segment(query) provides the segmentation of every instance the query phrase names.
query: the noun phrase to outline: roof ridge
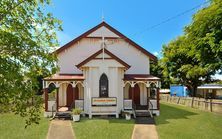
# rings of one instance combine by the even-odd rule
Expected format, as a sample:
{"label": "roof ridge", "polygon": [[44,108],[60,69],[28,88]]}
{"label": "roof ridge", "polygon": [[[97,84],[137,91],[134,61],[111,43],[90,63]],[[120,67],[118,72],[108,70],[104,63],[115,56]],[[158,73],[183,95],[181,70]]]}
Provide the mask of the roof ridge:
{"label": "roof ridge", "polygon": [[123,34],[114,28],[104,21],[101,22],[101,23],[90,29],[74,39],[69,42],[61,47],[55,51],[53,52],[57,54],[61,52],[69,47],[73,44],[77,42],[83,38],[88,36],[90,34],[98,29],[103,26],[107,27],[108,29],[117,35],[121,38],[122,38],[130,44],[139,50],[147,56],[153,60],[157,60],[157,57],[152,54],[142,47],[132,40],[127,37]]}

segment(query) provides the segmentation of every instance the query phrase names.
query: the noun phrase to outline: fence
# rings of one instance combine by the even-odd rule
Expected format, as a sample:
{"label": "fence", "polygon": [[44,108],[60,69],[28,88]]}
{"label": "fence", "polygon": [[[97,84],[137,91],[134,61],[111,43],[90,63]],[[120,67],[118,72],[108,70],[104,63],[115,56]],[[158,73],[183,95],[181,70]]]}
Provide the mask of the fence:
{"label": "fence", "polygon": [[205,110],[213,112],[222,113],[222,100],[212,99],[208,99],[193,97],[180,97],[167,95],[161,94],[160,96],[160,100],[166,102],[177,104],[179,104],[195,108],[202,110]]}

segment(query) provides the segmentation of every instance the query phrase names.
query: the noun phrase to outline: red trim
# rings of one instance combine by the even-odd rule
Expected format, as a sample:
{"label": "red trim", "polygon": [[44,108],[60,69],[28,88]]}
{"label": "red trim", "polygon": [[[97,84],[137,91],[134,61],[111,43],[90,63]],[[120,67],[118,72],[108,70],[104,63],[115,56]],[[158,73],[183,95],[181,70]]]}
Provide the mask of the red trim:
{"label": "red trim", "polygon": [[57,102],[56,106],[56,110],[58,111],[59,105],[59,88],[56,88],[56,92],[57,90],[56,95],[56,104]]}
{"label": "red trim", "polygon": [[132,88],[132,98],[134,104],[134,91],[135,93],[134,87],[130,87]]}
{"label": "red trim", "polygon": [[[73,101],[77,100],[76,99],[76,87],[71,88],[73,89]],[[75,108],[75,101],[73,107]]]}
{"label": "red trim", "polygon": [[43,79],[46,81],[73,81],[74,80],[83,81],[85,79]]}
{"label": "red trim", "polygon": [[65,74],[61,73],[63,74],[60,74],[56,75],[58,74],[53,75],[50,77],[44,78],[45,81],[69,81],[78,80],[82,80],[80,81],[84,80],[84,78],[83,74]]}
{"label": "red trim", "polygon": [[140,103],[140,89],[138,84],[135,84],[134,88],[133,86],[134,92],[134,99],[133,97],[134,104],[138,105],[142,105]]}
{"label": "red trim", "polygon": [[[84,65],[90,61],[103,52],[103,49],[102,49],[98,51],[83,61],[77,65],[75,66],[78,68],[82,67]],[[130,68],[130,65],[129,65],[125,62],[116,56],[106,49],[104,49],[104,52],[110,56],[123,65],[128,69]]]}
{"label": "red trim", "polygon": [[46,88],[44,89],[45,97],[45,111],[48,111],[48,88]]}
{"label": "red trim", "polygon": [[[53,52],[57,54],[58,54],[64,50],[70,47],[77,42],[81,40],[81,39],[86,37],[93,32],[103,26],[107,27],[110,30],[122,38],[119,39],[123,39],[136,48],[146,55],[151,59],[156,61],[157,59],[157,57],[152,54],[133,41],[124,35],[114,28],[109,25],[105,22],[103,22],[89,30],[78,37],[74,39],[68,43],[61,47],[55,51]],[[89,36],[88,38],[90,38]]]}
{"label": "red trim", "polygon": [[93,32],[99,28],[103,26],[103,22],[98,25],[92,28],[84,33],[78,37],[69,42],[55,51],[53,52],[57,54],[58,54],[64,50],[68,48],[74,44],[79,41],[83,38],[86,37]]}
{"label": "red trim", "polygon": [[65,73],[59,73],[60,76],[83,76],[83,74],[77,74]]}
{"label": "red trim", "polygon": [[66,97],[67,95],[66,100],[66,105],[69,107],[72,105],[74,96],[73,97],[74,93],[73,91],[74,91],[72,86],[73,85],[69,84],[66,89]]}

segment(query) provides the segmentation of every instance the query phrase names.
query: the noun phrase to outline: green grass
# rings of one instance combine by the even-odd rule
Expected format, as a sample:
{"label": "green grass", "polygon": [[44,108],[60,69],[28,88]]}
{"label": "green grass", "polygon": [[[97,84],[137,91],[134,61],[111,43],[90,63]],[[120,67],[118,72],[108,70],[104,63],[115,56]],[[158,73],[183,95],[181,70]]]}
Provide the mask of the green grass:
{"label": "green grass", "polygon": [[198,110],[183,106],[179,106],[174,104],[162,103],[161,104],[160,110],[161,110],[160,116],[155,118],[157,126],[158,136],[159,134],[160,139],[221,139],[222,137],[222,115]]}
{"label": "green grass", "polygon": [[73,126],[75,134],[77,138],[78,139],[130,139],[133,131],[134,124],[134,120],[130,120],[128,121],[124,119],[110,119],[112,118],[107,119],[103,119],[93,118],[94,119],[81,118],[81,120],[82,121],[73,123]]}
{"label": "green grass", "polygon": [[49,123],[48,119],[44,118],[43,117],[40,121],[40,124],[33,124],[25,129],[25,119],[17,115],[15,115],[11,113],[6,113],[8,114],[0,114],[0,139],[45,139],[47,135],[49,124]]}

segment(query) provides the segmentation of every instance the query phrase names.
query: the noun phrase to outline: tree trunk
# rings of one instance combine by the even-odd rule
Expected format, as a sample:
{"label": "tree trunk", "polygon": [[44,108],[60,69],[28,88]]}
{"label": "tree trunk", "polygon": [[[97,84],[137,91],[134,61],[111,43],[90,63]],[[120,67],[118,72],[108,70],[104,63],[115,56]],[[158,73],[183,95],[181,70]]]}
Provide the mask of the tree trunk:
{"label": "tree trunk", "polygon": [[192,97],[196,97],[197,89],[197,85],[193,85],[192,88],[192,93],[191,91]]}

